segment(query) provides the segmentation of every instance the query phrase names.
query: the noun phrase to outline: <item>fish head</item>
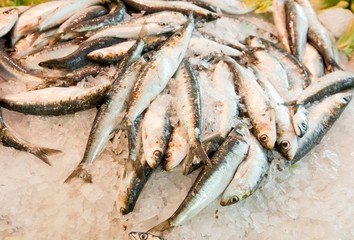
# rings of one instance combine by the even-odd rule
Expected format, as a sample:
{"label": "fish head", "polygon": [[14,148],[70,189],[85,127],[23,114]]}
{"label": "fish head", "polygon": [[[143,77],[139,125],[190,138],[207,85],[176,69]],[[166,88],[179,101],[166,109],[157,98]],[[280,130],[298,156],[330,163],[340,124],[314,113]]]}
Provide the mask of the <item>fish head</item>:
{"label": "fish head", "polygon": [[163,240],[163,238],[157,236],[149,233],[143,232],[132,232],[128,234],[130,235],[129,236],[131,240]]}
{"label": "fish head", "polygon": [[247,194],[239,190],[235,190],[237,186],[231,186],[231,188],[228,187],[223,194],[220,201],[220,205],[222,206],[226,206],[234,204],[238,202],[247,197]]}
{"label": "fish head", "polygon": [[280,153],[288,160],[293,160],[297,151],[298,147],[297,138],[295,134],[292,135],[294,136],[289,136],[280,140],[277,147]]}
{"label": "fish head", "polygon": [[267,126],[264,127],[259,129],[262,129],[256,133],[257,138],[263,147],[269,150],[272,150],[274,147],[276,140],[276,132],[275,130],[270,128]]}
{"label": "fish head", "polygon": [[145,157],[146,160],[149,166],[153,169],[160,163],[164,154],[164,148],[163,150],[161,141],[157,140],[158,141],[153,141],[153,144],[148,144],[149,147],[144,149]]}
{"label": "fish head", "polygon": [[353,95],[350,93],[344,93],[336,95],[338,96],[338,100],[337,101],[340,107],[344,107],[349,104],[349,103],[352,99]]}

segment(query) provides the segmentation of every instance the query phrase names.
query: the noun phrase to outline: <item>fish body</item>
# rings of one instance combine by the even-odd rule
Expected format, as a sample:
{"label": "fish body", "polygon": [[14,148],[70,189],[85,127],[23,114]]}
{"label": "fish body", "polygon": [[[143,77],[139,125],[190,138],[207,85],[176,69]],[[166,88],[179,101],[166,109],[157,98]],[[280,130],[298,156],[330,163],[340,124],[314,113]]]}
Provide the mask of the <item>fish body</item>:
{"label": "fish body", "polygon": [[32,33],[30,34],[29,34],[25,37],[19,40],[14,46],[14,50],[11,54],[11,57],[15,59],[18,59],[26,55],[27,55],[28,51],[31,47],[31,46],[39,36],[39,33]]}
{"label": "fish body", "polygon": [[6,11],[0,13],[0,38],[7,34],[13,27],[17,21],[18,20],[19,12],[16,8],[13,8]]}
{"label": "fish body", "polygon": [[213,0],[199,0],[199,1],[209,5],[221,10],[223,12],[230,14],[240,15],[245,14],[251,12],[257,8],[255,7],[247,7],[246,4],[241,1],[237,0],[225,0],[217,1],[217,2]]}
{"label": "fish body", "polygon": [[323,61],[321,56],[316,49],[309,44],[306,44],[305,50],[304,52],[303,63],[307,69],[308,69],[310,74],[311,82],[313,82],[325,75],[325,69]]}
{"label": "fish body", "polygon": [[316,101],[321,100],[324,96],[333,94],[344,90],[354,88],[354,73],[346,72],[339,70],[328,74],[322,77],[305,89],[302,94],[293,101],[298,105],[305,104]]}
{"label": "fish body", "polygon": [[194,18],[200,18],[208,20],[214,20],[220,17],[217,14],[197,6],[191,3],[180,1],[163,1],[157,0],[153,1],[145,0],[124,0],[125,3],[134,7],[135,8],[139,9],[140,11],[153,12],[162,11],[160,10],[175,11],[180,12],[186,15],[188,15],[191,11],[193,14]]}
{"label": "fish body", "polygon": [[191,39],[189,47],[190,53],[199,56],[206,56],[210,55],[215,56],[220,56],[224,55],[233,56],[241,56],[242,53],[238,50],[233,48],[208,39],[203,37],[197,37],[193,36]]}
{"label": "fish body", "polygon": [[286,26],[286,21],[285,4],[285,0],[273,0],[273,4],[272,5],[273,9],[272,14],[273,12],[273,19],[275,26],[276,26],[281,45],[286,51],[290,52],[290,49],[289,38]]}
{"label": "fish body", "polygon": [[144,153],[145,158],[150,168],[155,169],[160,162],[164,156],[172,132],[170,120],[169,107],[170,109],[171,96],[166,94],[162,94],[157,97],[151,104],[147,110],[144,117],[142,129],[142,137]]}
{"label": "fish body", "polygon": [[235,129],[230,133],[224,142],[213,156],[212,158],[213,166],[205,166],[201,171],[189,191],[187,195],[178,208],[172,215],[172,216],[147,232],[153,233],[166,231],[164,230],[180,225],[198,213],[220,195],[231,181],[239,164],[246,158],[249,148],[249,141],[246,135],[248,131],[247,127],[243,125],[237,125]]}
{"label": "fish body", "polygon": [[71,72],[66,74],[66,78],[70,79],[70,81],[77,82],[79,82],[86,77],[91,76],[95,77],[96,76],[101,72],[105,70],[104,69],[102,66],[95,64],[89,64],[85,66],[77,69]]}
{"label": "fish body", "polygon": [[259,143],[257,139],[251,135],[249,137],[249,151],[247,156],[245,160],[241,163],[237,169],[235,174],[232,180],[223,193],[220,202],[221,205],[224,206],[230,205],[238,202],[248,197],[255,192],[269,169],[269,165],[267,153]]}
{"label": "fish body", "polygon": [[254,133],[258,139],[265,148],[270,150],[273,149],[274,145],[276,141],[276,129],[274,111],[271,107],[269,99],[260,86],[257,82],[257,78],[252,71],[241,66],[232,59],[228,59],[227,62],[233,70],[236,77],[236,86],[238,93],[246,107],[247,113],[249,117],[252,124]]}
{"label": "fish body", "polygon": [[33,115],[48,115],[52,116],[69,114],[93,108],[102,103],[107,97],[107,92],[109,91],[111,84],[106,82],[100,85],[89,88],[77,87],[72,87],[66,88],[60,87],[44,88],[46,89],[35,90],[17,94],[6,95],[0,98],[0,104],[1,106],[10,110]]}
{"label": "fish body", "polygon": [[310,108],[308,116],[309,127],[305,135],[300,139],[299,138],[298,150],[291,164],[295,163],[308,153],[312,148],[320,142],[322,138],[327,132],[342,113],[353,97],[351,93],[338,93],[328,97],[316,105]]}
{"label": "fish body", "polygon": [[306,15],[300,5],[295,2],[291,0],[287,0],[285,3],[286,21],[286,25],[288,33],[291,53],[295,56],[301,61],[303,57],[303,52],[305,48],[307,41],[308,21]]}

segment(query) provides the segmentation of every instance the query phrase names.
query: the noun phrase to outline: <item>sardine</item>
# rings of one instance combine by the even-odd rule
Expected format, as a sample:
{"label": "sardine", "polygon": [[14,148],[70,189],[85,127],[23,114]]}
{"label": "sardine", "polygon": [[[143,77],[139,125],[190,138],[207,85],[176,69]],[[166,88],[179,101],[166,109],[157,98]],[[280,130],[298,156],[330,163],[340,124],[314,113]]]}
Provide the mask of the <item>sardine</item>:
{"label": "sardine", "polygon": [[182,169],[183,167],[183,174],[188,174],[195,170],[194,166],[198,165],[200,162],[204,162],[205,164],[212,165],[202,145],[202,133],[201,128],[202,124],[201,101],[199,81],[194,71],[192,66],[188,60],[184,60],[181,64],[176,74],[176,79],[178,83],[177,92],[177,114],[182,124],[186,128],[189,145],[189,151],[183,162]]}
{"label": "sardine", "polygon": [[303,58],[303,52],[305,48],[307,41],[308,21],[306,15],[303,10],[301,6],[292,0],[285,0],[286,23],[286,27],[288,32],[290,48],[293,55],[297,57],[301,62]]}
{"label": "sardine", "polygon": [[327,95],[331,95],[347,89],[350,89],[354,87],[354,73],[346,72],[339,70],[328,74],[322,77],[305,89],[302,94],[292,101],[291,103],[295,103],[297,105],[305,104],[316,101],[320,100]]}
{"label": "sardine", "polygon": [[308,128],[308,122],[307,115],[308,111],[307,110],[303,105],[299,105],[296,109],[291,109],[292,119],[293,126],[297,136],[302,137],[306,132]]}
{"label": "sardine", "polygon": [[6,11],[0,13],[0,38],[7,34],[13,27],[17,21],[18,20],[19,12],[16,8],[13,8]]}
{"label": "sardine", "polygon": [[304,52],[303,63],[307,69],[308,69],[310,74],[311,82],[313,82],[325,75],[325,69],[322,57],[321,56],[316,49],[309,44],[306,44],[305,50]]}
{"label": "sardine", "polygon": [[33,33],[29,34],[25,37],[19,40],[14,46],[14,50],[15,51],[11,52],[11,57],[15,59],[18,59],[28,54],[28,50],[32,47],[31,46],[38,37],[41,34],[37,33]]}
{"label": "sardine", "polygon": [[114,8],[109,14],[89,20],[79,23],[74,26],[65,33],[61,34],[60,39],[62,40],[66,40],[74,38],[74,37],[82,35],[82,33],[89,31],[93,31],[93,30],[102,28],[106,26],[121,22],[124,18],[125,13],[126,15],[126,10],[125,5],[121,2],[123,1],[116,1],[117,3]]}
{"label": "sardine", "polygon": [[97,49],[109,46],[122,42],[122,39],[113,37],[103,37],[94,40],[83,43],[79,48],[70,54],[66,56],[61,58],[53,59],[42,62],[39,63],[39,66],[44,67],[51,69],[53,68],[74,70],[78,68],[84,66],[90,62],[86,56],[86,55],[91,52]]}
{"label": "sardine", "polygon": [[[197,1],[202,2],[211,6],[212,6],[217,9],[220,10],[225,13],[239,15],[245,14],[251,12],[257,8],[255,7],[247,7],[245,3],[239,0],[220,0],[216,2],[217,1],[211,0],[199,0]],[[187,0],[194,3],[194,1],[196,0]],[[197,6],[198,4],[195,3]]]}
{"label": "sardine", "polygon": [[77,69],[71,72],[66,74],[66,78],[73,82],[79,82],[86,77],[91,76],[95,77],[96,76],[101,72],[104,71],[105,68],[99,65],[95,64],[89,64],[85,66]]}
{"label": "sardine", "polygon": [[149,230],[148,232],[155,233],[161,233],[166,230],[182,224],[184,222],[197,214],[220,195],[231,181],[239,164],[246,158],[249,149],[248,128],[244,125],[237,125],[235,129],[229,134],[227,138],[214,155],[211,160],[213,164],[212,166],[205,166],[201,171],[189,191],[187,195],[178,208],[172,215],[171,217]]}
{"label": "sardine", "polygon": [[323,25],[318,21],[317,15],[312,7],[310,2],[307,0],[296,0],[296,2],[300,4],[306,15],[307,16],[309,28],[308,29],[308,39],[309,43],[315,47],[321,55],[326,65],[327,72],[332,72],[340,68],[335,60],[335,56],[332,47],[331,39],[327,31]]}
{"label": "sardine", "polygon": [[334,95],[330,96],[314,106],[309,109],[308,119],[309,123],[309,127],[305,135],[300,139],[299,138],[298,150],[291,164],[295,163],[308,153],[312,148],[320,142],[323,137],[332,126],[334,123],[340,116],[351,100],[353,95],[350,93],[339,93]]}
{"label": "sardine", "polygon": [[136,45],[133,46],[129,54],[118,69],[115,79],[109,92],[109,96],[105,104],[100,107],[96,115],[88,140],[83,158],[76,168],[64,182],[70,182],[73,178],[80,177],[84,181],[89,183],[92,182],[92,175],[84,168],[94,161],[101,152],[109,139],[109,136],[117,129],[122,117],[121,116],[125,109],[126,105],[126,100],[131,92],[137,77],[142,68],[146,65],[147,61],[144,56],[140,57],[137,61],[132,64],[131,63],[139,57],[144,45],[143,41],[138,41]]}
{"label": "sardine", "polygon": [[236,88],[241,99],[245,105],[247,112],[253,127],[253,131],[257,138],[264,147],[269,150],[273,149],[274,145],[276,141],[276,133],[275,116],[274,111],[271,107],[269,98],[266,95],[263,90],[257,82],[257,78],[252,71],[241,66],[232,59],[230,58],[225,59],[230,66],[233,71],[236,77]]}
{"label": "sardine", "polygon": [[208,39],[203,37],[197,37],[193,36],[191,39],[189,47],[189,52],[195,56],[206,56],[210,55],[217,56],[222,57],[220,56],[226,55],[235,57],[236,56],[241,56],[242,53],[238,50],[233,48]]}
{"label": "sardine", "polygon": [[51,166],[51,164],[48,159],[48,156],[59,153],[61,153],[61,151],[59,150],[42,147],[37,146],[23,139],[16,134],[13,130],[9,128],[3,120],[2,114],[0,110],[0,140],[3,145],[7,147],[12,147],[20,151],[31,153],[45,163]]}
{"label": "sardine", "polygon": [[273,17],[273,21],[277,29],[278,35],[278,39],[279,37],[281,45],[286,51],[290,52],[290,49],[289,38],[286,26],[286,20],[285,5],[285,1],[287,0],[273,0],[273,5],[272,3],[273,11],[272,9]]}
{"label": "sardine", "polygon": [[144,153],[145,159],[148,164],[153,170],[157,167],[164,156],[169,140],[171,136],[171,128],[169,108],[170,108],[171,96],[166,94],[162,94],[157,97],[151,104],[147,110],[144,117],[142,129],[142,136]]}
{"label": "sardine", "polygon": [[267,153],[259,143],[256,138],[251,135],[247,137],[249,137],[249,151],[247,156],[245,160],[241,163],[237,169],[235,174],[232,180],[223,193],[220,202],[221,205],[224,206],[230,205],[238,202],[248,197],[255,192],[269,169],[269,165]]}
{"label": "sardine", "polygon": [[88,88],[78,87],[71,87],[67,88],[59,87],[55,87],[36,90],[15,94],[6,95],[0,98],[0,104],[1,106],[10,110],[33,115],[48,115],[53,116],[69,114],[93,108],[101,104],[107,97],[107,93],[111,86],[109,81],[96,86]]}
{"label": "sardine", "polygon": [[187,50],[192,33],[194,29],[194,22],[192,18],[184,27],[175,33],[153,54],[151,59],[148,63],[142,70],[133,89],[133,94],[128,104],[128,110],[124,122],[129,124],[149,106],[151,101],[155,99],[159,93],[161,93],[166,86],[170,79],[176,71],[184,56]]}
{"label": "sardine", "polygon": [[194,18],[200,18],[208,20],[214,20],[220,17],[217,14],[197,6],[191,3],[179,1],[164,1],[156,0],[152,1],[146,0],[124,0],[125,3],[141,11],[151,12],[166,11],[175,11],[183,13],[187,15],[191,12],[193,13]]}
{"label": "sardine", "polygon": [[286,159],[291,160],[293,159],[297,149],[297,136],[293,127],[291,116],[290,112],[287,106],[285,106],[284,101],[280,95],[270,82],[268,81],[268,77],[256,68],[254,68],[256,73],[258,77],[258,82],[263,89],[267,95],[270,101],[271,107],[274,110],[277,138],[276,137],[277,148],[279,151]]}

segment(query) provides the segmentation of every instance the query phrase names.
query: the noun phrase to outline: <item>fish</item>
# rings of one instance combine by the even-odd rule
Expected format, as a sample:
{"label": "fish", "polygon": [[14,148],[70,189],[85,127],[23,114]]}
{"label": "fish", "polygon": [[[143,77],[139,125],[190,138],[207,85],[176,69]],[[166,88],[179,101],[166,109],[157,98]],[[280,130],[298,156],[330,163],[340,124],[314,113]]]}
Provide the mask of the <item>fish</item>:
{"label": "fish", "polygon": [[51,164],[48,159],[48,156],[55,154],[61,153],[61,151],[59,150],[44,147],[40,147],[27,141],[23,139],[19,136],[10,128],[7,125],[4,121],[2,115],[1,110],[0,112],[0,140],[3,146],[15,148],[17,150],[30,153],[32,154],[48,165],[51,166]]}
{"label": "fish", "polygon": [[301,61],[303,58],[303,54],[307,41],[308,21],[306,15],[303,10],[301,6],[292,0],[286,0],[285,3],[286,22],[286,26],[288,33],[291,53]]}
{"label": "fish", "polygon": [[155,169],[159,164],[163,158],[171,135],[172,129],[170,119],[170,115],[169,110],[172,97],[167,94],[160,94],[151,104],[147,110],[144,117],[142,128],[142,135],[143,147],[145,159],[150,168]]}
{"label": "fish", "polygon": [[39,66],[44,67],[51,69],[64,69],[73,70],[84,66],[90,62],[86,56],[86,55],[91,52],[97,49],[109,46],[122,42],[122,39],[114,37],[103,37],[90,41],[82,43],[79,48],[70,54],[64,57],[60,58],[52,59],[38,63]]}
{"label": "fish", "polygon": [[189,146],[189,150],[186,157],[183,162],[182,169],[183,174],[186,175],[195,170],[194,166],[198,165],[201,161],[208,165],[212,165],[202,145],[202,132],[201,128],[202,124],[202,113],[199,81],[189,61],[185,58],[182,62],[176,74],[177,86],[177,115],[181,122],[181,123],[187,131]]}
{"label": "fish", "polygon": [[14,46],[14,51],[11,52],[11,57],[15,59],[18,59],[28,54],[28,50],[29,50],[31,46],[39,36],[41,34],[37,33],[31,33],[26,36],[18,41]]}
{"label": "fish", "polygon": [[273,17],[273,21],[277,30],[278,33],[278,37],[280,40],[281,47],[285,49],[286,51],[290,52],[289,36],[288,35],[286,24],[285,2],[287,0],[273,0],[272,3],[273,11],[272,9]]}
{"label": "fish", "polygon": [[239,165],[233,178],[223,193],[220,201],[220,205],[223,206],[234,204],[248,197],[254,193],[266,175],[270,165],[268,159],[267,153],[259,143],[255,137],[250,134],[249,139],[249,151],[247,156],[245,160]]}
{"label": "fish", "polygon": [[114,78],[115,79],[108,94],[109,96],[106,102],[99,109],[93,123],[86,146],[84,155],[81,161],[72,173],[68,177],[65,181],[66,184],[73,179],[79,177],[85,182],[90,183],[92,182],[92,175],[84,168],[94,161],[101,152],[109,139],[109,136],[117,130],[121,121],[120,115],[122,115],[126,108],[126,100],[131,92],[137,77],[142,68],[147,64],[146,56],[139,57],[142,51],[144,43],[143,41],[138,41],[132,48],[131,50],[118,68],[118,72]]}
{"label": "fish", "polygon": [[291,109],[292,119],[293,126],[296,134],[301,138],[306,132],[308,128],[308,121],[307,116],[308,112],[306,108],[302,105],[300,105],[296,108],[293,108]]}
{"label": "fish", "polygon": [[246,108],[247,114],[249,116],[251,123],[253,127],[253,131],[257,138],[261,142],[262,146],[269,150],[273,150],[276,140],[276,134],[275,115],[274,111],[271,107],[271,104],[269,99],[260,86],[257,82],[257,79],[254,73],[249,69],[243,67],[236,62],[230,58],[224,58],[224,61],[228,63],[230,67],[233,71],[236,77],[236,88],[240,97]]}
{"label": "fish", "polygon": [[36,76],[31,74],[28,70],[19,65],[16,61],[9,56],[8,55],[4,50],[0,50],[0,73],[2,78],[7,81],[16,81],[25,83],[28,87],[33,87],[41,84],[45,82],[45,79]]}
{"label": "fish", "polygon": [[[212,0],[198,0],[198,2],[201,2],[208,5],[209,7],[209,5],[216,9],[228,14],[242,15],[247,13],[251,12],[257,8],[255,7],[248,7],[244,2],[237,0],[223,0],[216,2]],[[191,0],[190,2],[195,2],[195,0]]]}
{"label": "fish", "polygon": [[209,21],[219,18],[217,14],[197,6],[191,3],[180,1],[163,1],[157,0],[153,1],[145,0],[124,0],[126,4],[127,4],[141,11],[145,11],[150,13],[162,11],[175,11],[180,12],[187,15],[191,12],[193,13],[193,17],[197,19],[201,18],[206,20]]}
{"label": "fish", "polygon": [[164,240],[164,239],[160,237],[149,233],[141,232],[132,232],[128,234],[130,235],[129,236],[131,240]]}
{"label": "fish", "polygon": [[241,51],[238,50],[233,48],[226,45],[221,44],[217,42],[203,37],[199,37],[193,36],[191,39],[189,47],[190,55],[199,56],[206,56],[210,55],[217,56],[222,57],[220,56],[226,55],[234,57],[240,56],[242,55]]}
{"label": "fish", "polygon": [[316,48],[321,55],[324,61],[328,72],[332,72],[336,70],[342,70],[338,64],[335,60],[335,56],[332,45],[331,38],[328,33],[325,27],[320,23],[314,10],[311,5],[311,3],[307,0],[295,0],[301,6],[305,13],[307,17],[308,21],[308,33],[307,35],[308,41],[312,46]]}
{"label": "fish", "polygon": [[111,3],[115,5],[114,6],[111,10],[109,14],[88,20],[78,23],[70,28],[67,32],[60,35],[60,39],[63,40],[68,40],[81,35],[86,32],[91,31],[98,29],[103,28],[110,25],[121,22],[124,20],[124,16],[126,13],[126,9],[124,3],[121,1],[116,1],[115,3]]}
{"label": "fish", "polygon": [[150,233],[161,233],[166,230],[180,225],[197,214],[220,195],[231,181],[239,164],[246,159],[249,149],[249,140],[247,137],[248,129],[245,125],[239,124],[231,131],[225,140],[211,159],[213,165],[211,166],[206,165],[201,171],[197,177],[194,183],[191,187],[187,195],[178,208],[168,219],[157,225],[148,231]]}
{"label": "fish", "polygon": [[140,115],[150,104],[164,89],[182,61],[187,50],[192,33],[194,29],[194,19],[191,17],[190,21],[181,29],[176,32],[162,45],[153,54],[149,62],[144,67],[139,75],[136,83],[133,89],[133,93],[128,102],[127,113],[123,121],[123,125],[130,125],[138,115]]}
{"label": "fish", "polygon": [[300,96],[288,103],[288,105],[305,105],[305,104],[320,100],[327,95],[331,95],[339,92],[345,90],[350,89],[354,87],[354,73],[341,71],[342,70],[338,70],[325,75],[305,89]]}
{"label": "fish", "polygon": [[95,107],[103,103],[106,98],[107,100],[107,94],[111,86],[111,82],[107,81],[99,85],[87,88],[74,86],[69,88],[63,87],[53,87],[37,90],[35,90],[14,94],[5,95],[0,98],[0,106],[10,110],[27,114],[45,116],[55,116],[76,113],[74,112],[83,111]]}
{"label": "fish", "polygon": [[274,111],[275,115],[276,133],[277,134],[276,141],[276,146],[278,150],[288,161],[293,159],[297,149],[297,136],[295,130],[294,130],[290,111],[286,105],[285,107],[284,101],[273,85],[268,81],[268,77],[262,73],[259,69],[253,68],[255,72],[258,77],[258,82],[268,97],[270,101],[271,107]]}
{"label": "fish", "polygon": [[306,44],[304,53],[303,62],[304,66],[308,69],[310,75],[311,83],[314,82],[325,74],[325,69],[322,57],[321,56],[316,49],[309,44]]}
{"label": "fish", "polygon": [[18,19],[19,13],[18,9],[14,8],[11,8],[11,9],[4,11],[0,13],[0,38],[6,35],[13,27],[17,21]]}
{"label": "fish", "polygon": [[37,30],[40,23],[55,12],[67,2],[65,1],[48,1],[50,2],[45,2],[31,7],[20,15],[18,20],[12,30],[11,37],[12,46],[21,38],[29,33]]}
{"label": "fish", "polygon": [[305,156],[315,145],[319,144],[324,135],[325,135],[335,122],[338,119],[353,97],[351,93],[344,92],[335,94],[328,97],[309,109],[308,117],[309,127],[305,135],[299,140],[298,145],[298,150],[294,158],[291,162],[291,166],[297,162]]}
{"label": "fish", "polygon": [[85,66],[77,69],[71,72],[67,73],[65,77],[70,80],[68,81],[76,83],[79,82],[85,78],[89,76],[91,76],[96,77],[100,72],[104,71],[105,68],[99,65],[95,64],[89,64]]}
{"label": "fish", "polygon": [[59,8],[40,23],[38,27],[39,31],[42,32],[57,26],[61,24],[69,18],[79,10],[85,8],[95,5],[97,5],[105,1],[101,0],[70,0],[68,1],[63,1],[64,3],[63,5],[59,7]]}

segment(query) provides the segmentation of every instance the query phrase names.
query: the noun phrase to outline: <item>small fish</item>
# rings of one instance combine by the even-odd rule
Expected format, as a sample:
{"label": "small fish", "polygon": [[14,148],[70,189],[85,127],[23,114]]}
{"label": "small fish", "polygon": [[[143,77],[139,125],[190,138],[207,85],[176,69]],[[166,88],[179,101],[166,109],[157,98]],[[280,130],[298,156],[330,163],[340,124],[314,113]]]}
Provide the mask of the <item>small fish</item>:
{"label": "small fish", "polygon": [[131,240],[164,240],[164,239],[160,237],[149,233],[141,232],[132,232],[128,234],[130,235],[129,236]]}
{"label": "small fish", "polygon": [[269,165],[267,153],[259,143],[256,138],[251,135],[247,137],[249,137],[250,145],[248,154],[245,160],[241,163],[237,169],[235,174],[232,180],[223,193],[221,198],[220,203],[223,206],[234,204],[248,197],[255,192],[269,169]]}
{"label": "small fish", "polygon": [[289,38],[286,26],[286,21],[285,4],[285,0],[273,0],[273,4],[272,5],[273,9],[272,14],[273,12],[273,21],[277,29],[278,35],[281,45],[286,51],[290,52],[290,49]]}
{"label": "small fish", "polygon": [[142,135],[144,154],[146,161],[150,167],[150,168],[155,169],[159,164],[165,154],[166,149],[171,135],[171,127],[169,109],[172,96],[165,94],[161,94],[153,101],[147,110],[144,117],[142,129]]}
{"label": "small fish", "polygon": [[45,163],[51,166],[51,164],[48,159],[48,156],[55,154],[61,153],[61,151],[59,150],[42,147],[37,146],[23,139],[16,134],[13,130],[9,128],[3,120],[2,114],[0,110],[0,140],[3,145],[7,147],[12,147],[20,151],[31,153]]}
{"label": "small fish", "polygon": [[257,82],[257,78],[252,71],[241,66],[231,58],[223,58],[230,66],[234,73],[236,77],[236,88],[241,99],[245,105],[249,117],[252,124],[254,133],[262,145],[267,149],[272,150],[276,141],[276,133],[275,116],[274,111],[271,107],[270,100],[266,95],[263,90]]}
{"label": "small fish", "polygon": [[297,105],[305,104],[316,101],[320,100],[327,95],[331,95],[347,89],[350,89],[354,87],[354,73],[341,71],[342,70],[337,70],[322,77],[305,89],[302,94],[292,101],[291,103],[295,103]]}
{"label": "small fish", "polygon": [[95,64],[89,64],[85,66],[77,69],[71,72],[66,74],[66,78],[75,83],[79,82],[85,78],[89,76],[91,76],[96,77],[100,72],[104,71],[105,68],[99,65]]}
{"label": "small fish", "polygon": [[212,166],[205,166],[201,171],[189,191],[187,195],[178,208],[172,215],[171,217],[149,230],[148,233],[161,233],[166,230],[180,225],[197,214],[220,195],[231,181],[239,164],[244,161],[248,153],[249,149],[248,128],[244,125],[237,125],[235,129],[233,129],[224,142],[213,156],[211,160],[213,164]]}
{"label": "small fish", "polygon": [[332,45],[331,38],[328,33],[326,29],[320,22],[317,17],[316,13],[312,7],[310,2],[307,0],[296,0],[297,3],[300,4],[307,17],[308,21],[308,35],[307,35],[309,43],[314,46],[321,55],[325,63],[328,72],[332,72],[336,70],[341,69],[338,64],[335,60],[335,56]]}
{"label": "small fish", "polygon": [[165,11],[163,10],[180,12],[187,15],[191,12],[193,13],[194,18],[199,19],[197,18],[205,19],[208,21],[216,19],[220,17],[215,13],[211,12],[207,10],[197,6],[191,3],[179,1],[164,1],[156,0],[152,1],[146,0],[125,0],[125,3],[141,11],[152,12]]}
{"label": "small fish", "polygon": [[7,34],[13,27],[17,21],[18,20],[19,12],[16,8],[13,8],[6,11],[1,12],[0,15],[0,38]]}
{"label": "small fish", "polygon": [[126,10],[125,6],[122,1],[116,1],[116,3],[111,3],[114,4],[114,8],[111,10],[109,14],[81,22],[77,24],[71,28],[66,32],[61,34],[60,37],[61,40],[68,40],[73,38],[77,36],[79,36],[88,31],[92,31],[98,29],[123,21]]}
{"label": "small fish", "polygon": [[31,33],[26,36],[18,41],[14,46],[14,50],[11,54],[11,57],[15,59],[18,59],[28,54],[28,50],[29,50],[31,46],[39,36],[39,33]]}
{"label": "small fish", "polygon": [[211,162],[202,146],[202,133],[201,128],[202,124],[201,101],[199,81],[189,61],[186,58],[181,64],[176,74],[176,79],[178,83],[177,92],[177,114],[182,124],[186,128],[189,145],[189,150],[187,155],[183,162],[182,169],[184,175],[188,174],[195,170],[195,166],[202,162],[210,166]]}
{"label": "small fish", "polygon": [[298,137],[299,135],[300,139],[306,132],[308,128],[308,121],[307,116],[308,112],[306,108],[302,105],[300,105],[296,108],[298,109],[292,109],[292,120],[294,129]]}
{"label": "small fish", "polygon": [[292,0],[286,0],[285,3],[286,21],[286,25],[288,33],[291,52],[298,60],[302,61],[303,56],[303,52],[305,48],[307,41],[308,21],[306,15],[300,5]]}
{"label": "small fish", "polygon": [[338,119],[353,97],[351,93],[338,93],[328,97],[316,105],[311,107],[308,115],[309,127],[305,135],[300,139],[299,138],[298,150],[291,164],[294,164],[307,154],[312,148],[320,142],[323,137],[332,126],[337,119]]}
{"label": "small fish", "polygon": [[241,56],[242,53],[238,50],[233,48],[208,39],[203,37],[197,37],[193,36],[191,39],[189,47],[189,52],[195,56],[206,56],[211,55],[216,56],[220,56],[226,55],[235,57],[236,56]]}
{"label": "small fish", "polygon": [[93,108],[101,104],[107,97],[107,93],[111,86],[109,81],[96,86],[88,88],[74,86],[74,87],[65,88],[61,87],[54,87],[24,92],[23,93],[6,95],[0,98],[0,105],[3,107],[13,111],[34,115],[48,115],[53,116],[69,114]]}
{"label": "small fish", "polygon": [[[243,2],[239,0],[220,0],[216,2],[217,1],[211,0],[198,0],[198,2],[201,2],[208,5],[212,6],[218,10],[220,10],[225,13],[238,15],[242,15],[251,12],[257,8],[255,7],[249,7]],[[194,3],[196,1],[194,0],[187,0]],[[198,5],[197,3],[194,4]]]}
{"label": "small fish", "polygon": [[311,82],[315,82],[317,80],[325,74],[325,68],[323,60],[321,56],[316,49],[309,44],[306,44],[305,50],[304,52],[303,63],[307,69],[308,69],[310,74]]}
{"label": "small fish", "polygon": [[78,68],[84,66],[90,62],[86,56],[86,55],[91,52],[97,49],[109,46],[122,42],[122,39],[113,37],[103,37],[91,41],[85,42],[76,50],[70,54],[62,58],[52,59],[45,61],[39,63],[39,66],[44,67],[51,69],[53,68],[58,69],[64,69],[73,70]]}

